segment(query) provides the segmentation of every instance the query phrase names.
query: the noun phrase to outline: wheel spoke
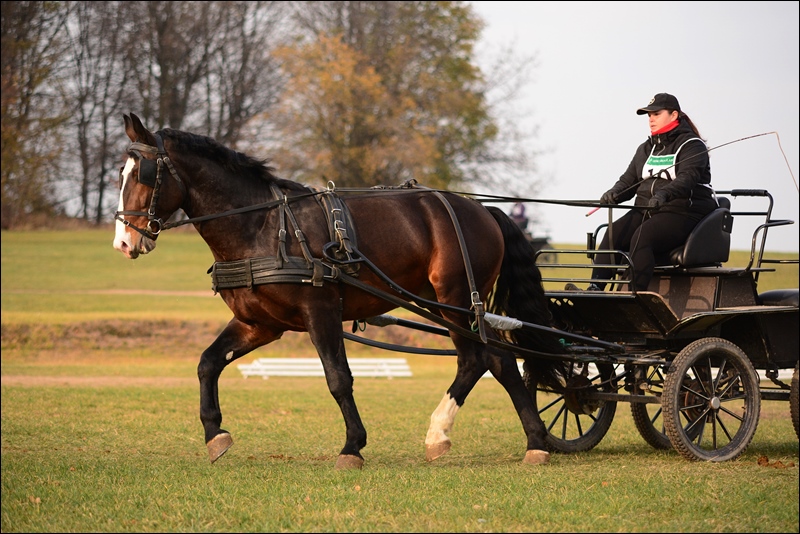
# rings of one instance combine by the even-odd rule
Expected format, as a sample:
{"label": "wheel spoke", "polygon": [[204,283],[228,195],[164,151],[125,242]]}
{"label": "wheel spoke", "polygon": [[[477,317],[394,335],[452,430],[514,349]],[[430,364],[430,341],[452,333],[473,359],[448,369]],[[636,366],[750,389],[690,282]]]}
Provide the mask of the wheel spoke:
{"label": "wheel spoke", "polygon": [[726,381],[718,396],[721,397],[725,396],[734,386],[741,386],[741,376],[738,372],[734,376],[730,376]]}
{"label": "wheel spoke", "polygon": [[741,393],[741,394],[734,396],[724,398],[720,398],[720,402],[725,403],[735,401],[746,400],[747,397],[745,393]]}
{"label": "wheel spoke", "polygon": [[708,403],[704,402],[701,402],[701,403],[690,405],[681,406],[680,409],[681,413],[687,414],[685,413],[689,411],[689,410],[693,410],[702,408]]}
{"label": "wheel spoke", "polygon": [[539,413],[541,414],[543,413],[560,402],[564,402],[564,396],[560,396],[539,410]]}
{"label": "wheel spoke", "polygon": [[[699,392],[688,386],[685,385],[681,387],[681,390],[684,391],[688,392],[695,396],[700,398],[706,401],[710,400],[710,396],[703,393]],[[702,386],[702,382],[700,382],[701,384]]]}
{"label": "wheel spoke", "polygon": [[569,415],[568,410],[566,410],[566,403],[560,411],[559,414],[563,414],[563,418],[562,431],[561,439],[567,440],[567,426]]}
{"label": "wheel spoke", "polygon": [[[729,432],[721,418],[720,419],[719,415],[715,415],[715,421],[717,421],[720,427],[730,442],[733,439],[730,432]],[[715,441],[715,446],[716,444],[716,439]]]}
{"label": "wheel spoke", "polygon": [[[699,427],[699,431],[697,432],[697,436],[694,441],[696,442],[699,447],[702,442],[703,437],[705,428],[705,424],[701,424]],[[688,435],[692,435],[688,431],[689,428],[693,428],[696,424],[699,419],[684,428]]]}
{"label": "wheel spoke", "polygon": [[689,431],[692,430],[700,423],[703,427],[702,422],[708,414],[708,409],[705,409],[696,419],[692,419],[690,415],[685,411],[680,412],[685,418],[688,424],[683,428],[688,434],[692,433]]}
{"label": "wheel spoke", "polygon": [[583,431],[579,414],[575,414],[575,421],[577,429],[578,436],[582,436],[583,435]]}
{"label": "wheel spoke", "polygon": [[558,421],[561,416],[564,412],[567,405],[563,404],[556,413],[551,423],[547,428],[548,431],[551,431],[553,427]]}
{"label": "wheel spoke", "polygon": [[712,429],[712,449],[714,450],[718,449],[717,437],[717,427],[718,419],[715,414],[713,414],[711,423]]}
{"label": "wheel spoke", "polygon": [[720,410],[729,415],[740,422],[744,422],[744,418],[736,413],[728,409],[721,405]]}
{"label": "wheel spoke", "polygon": [[[662,412],[662,408],[660,406],[655,413],[652,418],[650,418],[651,423],[655,426],[655,421],[660,417]],[[662,434],[663,432],[663,423],[662,425]]]}
{"label": "wheel spoke", "polygon": [[717,375],[713,381],[713,390],[714,392],[718,391],[719,386],[723,376],[726,374],[724,370],[727,363],[727,359],[723,359],[722,363],[718,369]]}

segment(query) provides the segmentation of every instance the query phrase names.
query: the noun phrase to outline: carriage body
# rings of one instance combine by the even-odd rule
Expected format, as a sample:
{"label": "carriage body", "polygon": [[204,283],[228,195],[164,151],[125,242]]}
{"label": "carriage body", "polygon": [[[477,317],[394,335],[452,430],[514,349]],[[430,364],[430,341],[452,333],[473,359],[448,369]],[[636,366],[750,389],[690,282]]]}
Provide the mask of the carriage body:
{"label": "carriage body", "polygon": [[[575,361],[575,380],[565,380],[565,389],[560,392],[538,390],[532,385],[532,394],[542,396],[538,403],[541,416],[549,429],[548,444],[559,452],[580,452],[596,446],[608,430],[618,402],[629,402],[637,429],[647,442],[658,449],[676,448],[687,459],[718,461],[732,459],[743,453],[756,431],[761,400],[790,401],[790,412],[798,437],[798,355],[800,351],[798,324],[798,288],[757,292],[759,274],[776,270],[765,265],[777,263],[797,263],[797,260],[772,260],[764,257],[767,229],[794,222],[771,219],[773,197],[763,190],[724,191],[733,196],[756,196],[769,200],[766,211],[730,213],[734,216],[764,216],[754,235],[749,265],[741,268],[725,267],[721,261],[699,266],[669,265],[657,267],[647,291],[628,291],[626,253],[617,251],[622,261],[612,291],[551,289],[546,292],[558,329],[615,344],[623,351],[610,351],[588,345],[571,345],[570,352]],[[569,259],[564,263],[538,262],[545,283],[592,283],[591,277],[556,277],[561,269],[591,268],[592,264],[581,264]],[[590,248],[603,225],[587,239],[587,250],[556,250],[560,258],[592,257],[597,251]],[[696,245],[712,249],[719,240],[712,234],[706,237],[716,243],[698,241]],[[727,249],[720,258],[727,260]]]}

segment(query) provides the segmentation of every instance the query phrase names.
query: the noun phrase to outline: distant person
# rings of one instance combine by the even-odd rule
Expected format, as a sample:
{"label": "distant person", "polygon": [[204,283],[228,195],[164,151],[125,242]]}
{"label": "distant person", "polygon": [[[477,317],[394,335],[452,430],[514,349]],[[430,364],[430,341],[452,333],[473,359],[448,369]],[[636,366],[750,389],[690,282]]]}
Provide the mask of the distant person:
{"label": "distant person", "polygon": [[518,225],[521,230],[525,231],[527,228],[529,220],[526,214],[526,209],[523,203],[518,202],[513,205],[510,215],[510,218]]}
{"label": "distant person", "polygon": [[[637,115],[648,115],[650,135],[637,149],[627,169],[613,186],[601,196],[600,203],[607,205],[615,205],[635,197],[634,205],[645,209],[631,209],[611,225],[612,244],[607,232],[598,248],[629,252],[634,269],[632,275],[632,286],[637,291],[647,290],[658,258],[662,257],[685,242],[691,232],[703,217],[718,207],[711,183],[710,163],[706,144],[693,122],[681,109],[677,98],[671,94],[659,93],[654,96],[646,106],[637,109]],[[595,267],[592,273],[593,279],[612,279],[615,269]],[[619,261],[618,255],[600,254],[595,257],[594,263],[609,265]],[[603,290],[607,284],[599,283],[589,285],[589,290]]]}

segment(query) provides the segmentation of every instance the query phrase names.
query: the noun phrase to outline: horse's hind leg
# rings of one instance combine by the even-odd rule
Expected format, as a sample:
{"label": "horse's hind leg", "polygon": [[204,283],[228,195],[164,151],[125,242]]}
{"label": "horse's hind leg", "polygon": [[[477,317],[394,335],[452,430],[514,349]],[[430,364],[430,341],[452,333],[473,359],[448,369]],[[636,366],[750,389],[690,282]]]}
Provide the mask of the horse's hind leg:
{"label": "horse's hind leg", "polygon": [[347,362],[340,317],[333,313],[325,313],[309,322],[308,333],[319,354],[324,370],[329,390],[339,406],[345,422],[346,432],[346,442],[338,457],[336,464],[336,469],[361,469],[364,461],[360,451],[367,443],[367,433],[357,409],[353,394],[353,377]]}
{"label": "horse's hind leg", "polygon": [[432,461],[448,452],[451,447],[451,441],[448,434],[452,429],[456,414],[477,382],[488,369],[509,394],[520,419],[527,438],[527,451],[523,462],[529,464],[543,464],[549,462],[549,454],[545,449],[545,431],[540,419],[535,415],[536,407],[520,375],[516,361],[510,353],[503,357],[489,353],[482,344],[453,335],[453,340],[458,352],[458,369],[454,381],[431,416],[431,422],[425,439],[426,459]]}
{"label": "horse's hind leg", "polygon": [[452,339],[457,350],[457,371],[453,382],[432,414],[430,420],[430,425],[426,435],[425,442],[426,460],[432,461],[447,453],[450,449],[452,444],[449,434],[452,429],[457,412],[464,403],[468,395],[487,370],[480,353],[484,348],[475,342],[457,335],[451,335]]}
{"label": "horse's hind leg", "polygon": [[538,465],[548,463],[550,455],[546,450],[545,439],[546,432],[543,423],[536,413],[536,406],[530,393],[526,387],[520,374],[516,360],[510,352],[503,351],[505,356],[501,356],[487,352],[489,369],[492,374],[508,393],[517,412],[527,437],[527,451],[522,463]]}
{"label": "horse's hind leg", "polygon": [[218,379],[223,369],[233,361],[260,347],[280,337],[281,333],[259,330],[232,319],[223,331],[203,353],[197,371],[200,384],[200,418],[204,428],[205,438],[210,460],[212,463],[224,454],[232,445],[233,441],[229,432],[220,428],[222,420],[218,391]]}

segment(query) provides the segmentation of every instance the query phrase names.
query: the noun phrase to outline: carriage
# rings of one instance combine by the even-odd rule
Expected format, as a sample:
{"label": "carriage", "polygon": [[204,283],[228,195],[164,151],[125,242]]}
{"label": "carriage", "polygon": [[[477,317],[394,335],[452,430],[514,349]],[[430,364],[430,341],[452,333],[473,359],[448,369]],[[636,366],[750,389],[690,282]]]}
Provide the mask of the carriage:
{"label": "carriage", "polygon": [[[759,275],[774,270],[773,265],[798,261],[769,259],[764,256],[768,229],[794,223],[772,218],[773,196],[766,190],[720,190],[720,207],[697,225],[685,244],[672,251],[657,270],[646,292],[625,291],[593,292],[550,291],[548,295],[558,321],[571,331],[616,343],[624,352],[608,351],[594,358],[581,348],[574,349],[582,362],[593,358],[596,372],[581,371],[555,400],[539,409],[551,432],[547,441],[557,450],[567,452],[588,450],[600,441],[607,431],[618,401],[629,403],[635,426],[647,443],[658,449],[672,448],[690,460],[722,461],[738,457],[750,443],[758,424],[761,400],[790,401],[791,418],[798,437],[798,288],[758,292]],[[728,260],[733,219],[739,217],[764,217],[753,235],[749,263],[740,269],[722,266]],[[764,201],[761,211],[731,211],[731,201],[753,196]],[[616,252],[620,257],[616,289],[625,285],[627,254]],[[602,225],[587,237],[587,255],[597,254],[593,246]]]}
{"label": "carriage", "polygon": [[[725,197],[758,197],[769,201],[764,212],[736,212],[726,203],[699,223],[685,245],[666,258],[647,291],[626,291],[630,259],[624,252],[594,249],[597,231],[588,237],[586,250],[537,250],[507,214],[474,196],[425,188],[412,180],[398,186],[353,190],[309,187],[276,177],[264,162],[223,147],[210,138],[170,129],[150,133],[133,114],[123,117],[131,143],[120,176],[120,203],[114,247],[131,259],[152,251],[162,230],[193,223],[216,259],[210,270],[213,285],[235,316],[202,355],[198,366],[200,414],[210,461],[215,462],[234,444],[229,432],[221,428],[218,378],[227,365],[290,330],[307,331],[320,356],[330,392],[341,408],[347,435],[335,467],[362,468],[366,434],[353,397],[353,378],[345,356],[344,338],[390,349],[417,352],[408,347],[388,346],[348,332],[342,325],[397,325],[450,336],[455,349],[427,352],[457,356],[457,375],[433,413],[425,441],[426,459],[433,461],[451,449],[449,436],[457,411],[480,378],[489,371],[509,393],[528,439],[524,464],[547,464],[550,452],[588,451],[600,442],[610,427],[618,402],[629,402],[638,431],[654,448],[673,448],[691,460],[723,461],[737,458],[751,441],[758,423],[761,399],[789,400],[792,420],[798,433],[798,288],[757,293],[758,277],[774,261],[764,257],[767,229],[794,223],[771,218],[773,197],[765,190],[719,191]],[[587,268],[569,257],[617,254],[612,292],[545,289],[546,284],[592,282],[590,277],[546,277],[542,271]],[[721,265],[728,259],[732,217],[756,214],[765,217],[754,236],[749,265],[732,270]],[[424,323],[387,315],[401,306],[429,321]],[[791,385],[780,379],[783,369],[793,370]],[[763,370],[772,386],[761,381],[756,370]],[[181,209],[189,218],[169,221]],[[540,261],[544,254],[559,261]]]}

